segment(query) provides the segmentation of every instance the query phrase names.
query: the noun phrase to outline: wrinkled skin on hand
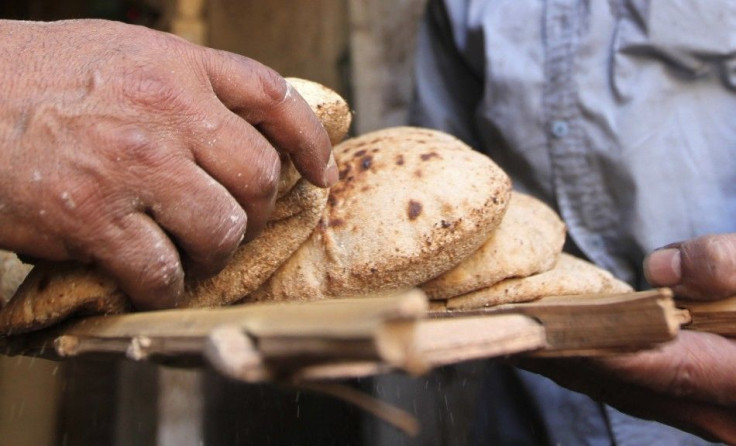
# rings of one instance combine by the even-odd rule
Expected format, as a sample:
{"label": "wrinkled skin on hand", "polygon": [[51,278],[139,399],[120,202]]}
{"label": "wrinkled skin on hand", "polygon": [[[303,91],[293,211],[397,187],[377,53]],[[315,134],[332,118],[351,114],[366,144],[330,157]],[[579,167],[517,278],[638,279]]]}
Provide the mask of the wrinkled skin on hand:
{"label": "wrinkled skin on hand", "polygon": [[0,246],[28,256],[52,260],[74,259],[94,263],[112,275],[139,308],[150,309],[174,306],[183,291],[184,269],[206,276],[219,270],[244,238],[253,238],[264,225],[274,204],[280,170],[279,152],[288,152],[301,174],[317,186],[329,186],[338,179],[327,133],[301,97],[275,72],[250,59],[194,45],[172,35],[114,22],[82,20],[50,23],[0,21],[1,48],[0,57]]}
{"label": "wrinkled skin on hand", "polygon": [[[566,387],[586,393],[627,413],[669,424],[713,440],[736,445],[736,341],[712,334],[682,331],[676,340],[656,350],[596,360],[584,359],[523,362],[522,366],[536,372],[544,374]],[[649,255],[644,263],[645,273],[652,286],[671,286],[679,297],[710,300],[736,295],[736,233],[705,236],[668,246]]]}

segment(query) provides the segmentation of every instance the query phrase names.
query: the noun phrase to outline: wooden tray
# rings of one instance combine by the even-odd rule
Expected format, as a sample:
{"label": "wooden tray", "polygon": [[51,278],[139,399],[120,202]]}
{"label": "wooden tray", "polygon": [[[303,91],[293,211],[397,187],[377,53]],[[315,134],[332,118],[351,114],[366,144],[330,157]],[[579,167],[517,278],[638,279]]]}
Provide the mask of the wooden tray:
{"label": "wooden tray", "polygon": [[0,338],[0,351],[10,354],[38,355],[52,360],[81,355],[104,355],[190,366],[208,363],[225,375],[249,382],[271,380],[306,381],[363,376],[397,370],[419,375],[431,368],[474,359],[523,354],[543,356],[591,356],[646,349],[674,338],[682,327],[734,335],[736,298],[716,304],[686,304],[690,309],[677,308],[669,289],[662,289],[624,294],[547,297],[535,302],[505,305],[480,310],[429,312],[425,294],[415,289],[390,295],[303,303],[257,304],[210,309],[173,310],[79,319],[54,328],[22,336]]}

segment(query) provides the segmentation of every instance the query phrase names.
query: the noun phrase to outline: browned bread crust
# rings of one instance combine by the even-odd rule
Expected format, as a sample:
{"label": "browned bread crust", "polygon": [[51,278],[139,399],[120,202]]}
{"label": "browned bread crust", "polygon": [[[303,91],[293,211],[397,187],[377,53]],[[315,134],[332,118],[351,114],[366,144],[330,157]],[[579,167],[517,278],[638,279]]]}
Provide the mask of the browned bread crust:
{"label": "browned bread crust", "polygon": [[475,290],[488,287],[504,279],[515,277],[524,277],[549,270],[555,265],[560,254],[565,240],[565,225],[554,211],[538,199],[518,192],[513,192],[508,208],[499,226],[485,243],[478,250],[452,270],[420,286],[430,299],[444,299],[468,293]]}
{"label": "browned bread crust", "polygon": [[248,300],[307,300],[347,296],[415,286],[453,267],[476,250],[499,224],[509,199],[511,188],[509,177],[491,160],[450,135],[429,129],[400,127],[381,130],[348,140],[335,147],[335,156],[341,172],[341,181],[331,189],[326,210],[310,239]]}

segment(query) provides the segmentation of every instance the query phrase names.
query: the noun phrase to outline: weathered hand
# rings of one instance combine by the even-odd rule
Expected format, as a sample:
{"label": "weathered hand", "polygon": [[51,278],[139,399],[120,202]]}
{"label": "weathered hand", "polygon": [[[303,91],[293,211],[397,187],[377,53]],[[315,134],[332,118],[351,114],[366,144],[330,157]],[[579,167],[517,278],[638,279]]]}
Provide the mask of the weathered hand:
{"label": "weathered hand", "polygon": [[338,180],[327,133],[301,97],[277,73],[250,59],[193,45],[172,35],[114,22],[85,20],[50,23],[0,21],[0,93],[0,246],[26,255],[53,260],[73,259],[95,263],[112,275],[138,307],[149,309],[173,306],[183,291],[184,270],[208,275],[220,269],[244,237],[251,238],[263,227],[274,204],[280,169],[279,152],[288,152],[303,177],[320,186],[328,186]]}
{"label": "weathered hand", "polygon": [[644,268],[647,279],[652,286],[664,286],[671,287],[677,296],[695,299],[714,300],[736,295],[736,233],[703,236],[688,241],[670,244],[662,249],[653,252],[645,259]]}
{"label": "weathered hand", "polygon": [[[685,429],[708,438],[736,445],[736,341],[708,333],[689,332],[685,330],[672,342],[658,349],[641,353],[595,360],[562,360],[530,362],[524,366],[548,376],[563,385],[585,393],[633,415],[656,420]],[[701,237],[688,241],[669,245],[666,249],[655,251],[645,261],[645,273],[653,286],[670,286],[681,297],[712,299],[736,295],[736,233]]]}
{"label": "weathered hand", "polygon": [[736,382],[733,378],[736,372],[736,342],[713,334],[683,331],[676,340],[658,349],[642,353],[599,359],[566,359],[524,360],[519,363],[521,367],[547,376],[561,385],[586,394],[632,415],[665,423],[710,439],[736,445]]}

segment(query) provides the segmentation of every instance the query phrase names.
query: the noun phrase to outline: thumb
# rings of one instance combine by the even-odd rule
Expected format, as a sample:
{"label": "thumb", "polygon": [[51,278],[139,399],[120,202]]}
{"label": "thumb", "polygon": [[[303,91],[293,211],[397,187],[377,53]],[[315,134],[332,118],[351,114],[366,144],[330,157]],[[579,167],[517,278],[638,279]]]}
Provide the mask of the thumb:
{"label": "thumb", "polygon": [[644,272],[650,284],[654,286],[664,286],[671,287],[677,296],[710,300],[736,295],[736,234],[731,234],[708,235],[682,242],[672,244],[651,253],[644,261]]}

